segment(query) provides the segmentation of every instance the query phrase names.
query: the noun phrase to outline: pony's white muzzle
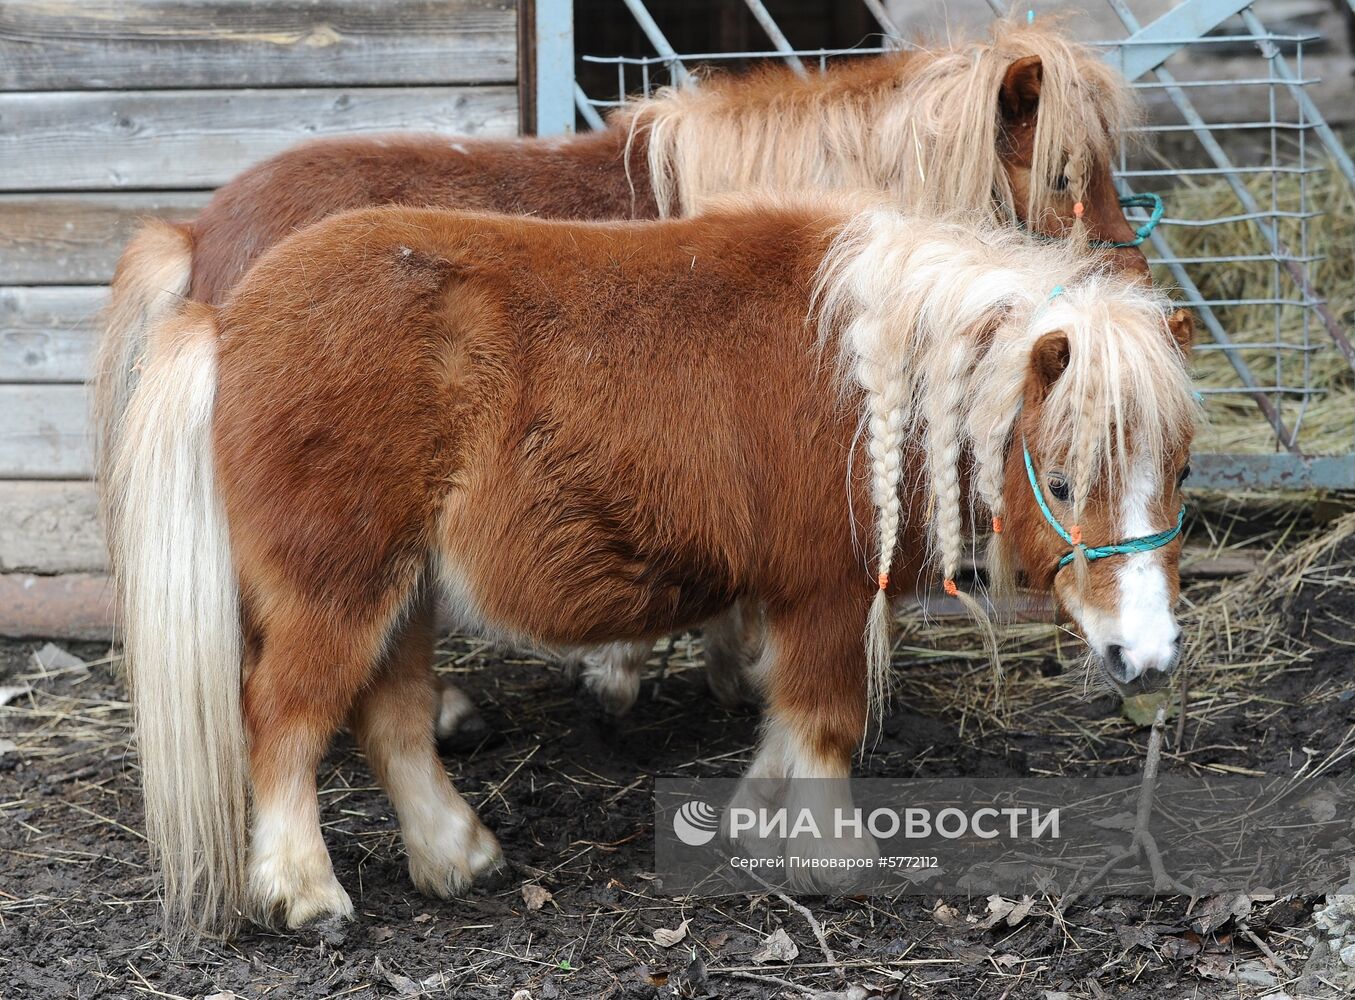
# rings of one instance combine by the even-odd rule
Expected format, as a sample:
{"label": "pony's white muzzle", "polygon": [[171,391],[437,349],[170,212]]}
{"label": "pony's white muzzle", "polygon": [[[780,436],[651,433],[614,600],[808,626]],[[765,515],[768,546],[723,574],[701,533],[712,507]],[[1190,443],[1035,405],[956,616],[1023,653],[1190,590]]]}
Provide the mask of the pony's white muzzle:
{"label": "pony's white muzzle", "polygon": [[1125,693],[1145,693],[1162,687],[1171,676],[1179,660],[1180,648],[1180,631],[1174,627],[1170,633],[1137,637],[1124,643],[1110,643],[1102,650],[1097,651],[1104,671],[1115,686]]}

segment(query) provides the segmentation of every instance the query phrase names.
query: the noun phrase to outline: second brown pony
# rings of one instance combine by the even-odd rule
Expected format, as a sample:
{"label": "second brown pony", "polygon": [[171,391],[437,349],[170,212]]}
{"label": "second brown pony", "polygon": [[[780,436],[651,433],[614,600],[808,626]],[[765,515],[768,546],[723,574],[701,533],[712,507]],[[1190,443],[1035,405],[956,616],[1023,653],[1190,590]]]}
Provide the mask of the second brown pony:
{"label": "second brown pony", "polygon": [[[1044,232],[1105,241],[1132,240],[1109,175],[1114,138],[1130,114],[1129,90],[1093,51],[1071,44],[1057,27],[1020,22],[998,22],[991,41],[851,60],[803,80],[778,67],[749,76],[707,79],[696,89],[666,92],[628,106],[601,132],[565,139],[508,141],[402,136],[329,140],[307,144],[249,170],[220,190],[200,216],[182,228],[153,223],[131,244],[119,265],[96,370],[101,482],[116,451],[120,425],[149,328],[183,299],[220,304],[254,259],[286,235],[344,209],[392,203],[487,210],[568,219],[648,218],[690,212],[706,198],[733,191],[859,188],[884,192],[900,208],[933,212],[979,211]],[[727,619],[706,630],[713,689],[727,703],[741,697],[737,627]],[[600,671],[596,690],[614,710],[623,710],[635,693],[634,671]],[[1144,258],[1135,247],[1109,252],[1115,265],[1146,273]],[[641,647],[614,647],[601,663],[633,663]],[[444,720],[450,724],[467,703],[453,691]]]}

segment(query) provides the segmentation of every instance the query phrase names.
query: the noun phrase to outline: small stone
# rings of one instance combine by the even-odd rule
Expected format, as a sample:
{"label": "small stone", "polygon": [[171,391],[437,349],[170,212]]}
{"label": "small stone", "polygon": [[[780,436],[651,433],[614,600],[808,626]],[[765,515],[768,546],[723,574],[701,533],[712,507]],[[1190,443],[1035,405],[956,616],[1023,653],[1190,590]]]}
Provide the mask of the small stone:
{"label": "small stone", "polygon": [[1351,942],[1340,950],[1340,957],[1343,964],[1350,968],[1355,969],[1355,942]]}

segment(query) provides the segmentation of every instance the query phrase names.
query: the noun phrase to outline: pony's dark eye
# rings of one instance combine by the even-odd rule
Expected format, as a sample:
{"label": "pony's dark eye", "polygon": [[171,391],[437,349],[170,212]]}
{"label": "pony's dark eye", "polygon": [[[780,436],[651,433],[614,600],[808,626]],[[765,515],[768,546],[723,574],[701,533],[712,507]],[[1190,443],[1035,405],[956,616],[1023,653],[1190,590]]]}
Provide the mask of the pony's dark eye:
{"label": "pony's dark eye", "polygon": [[1052,185],[1053,189],[1060,192],[1066,191],[1068,187],[1068,179],[1065,174],[1061,173],[1055,177]]}
{"label": "pony's dark eye", "polygon": [[1048,479],[1048,488],[1050,495],[1061,503],[1067,503],[1070,497],[1071,489],[1067,479],[1062,473],[1052,473]]}
{"label": "pony's dark eye", "polygon": [[1191,468],[1188,462],[1181,471],[1178,477],[1178,487],[1180,487],[1189,477],[1191,473]]}

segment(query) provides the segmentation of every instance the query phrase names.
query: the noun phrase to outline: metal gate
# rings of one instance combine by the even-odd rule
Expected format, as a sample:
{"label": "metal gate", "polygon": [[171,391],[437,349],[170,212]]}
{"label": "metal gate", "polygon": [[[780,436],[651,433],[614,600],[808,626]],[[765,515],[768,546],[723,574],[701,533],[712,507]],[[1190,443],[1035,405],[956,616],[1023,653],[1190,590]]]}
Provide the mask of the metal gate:
{"label": "metal gate", "polygon": [[[1096,43],[1150,105],[1152,122],[1139,128],[1153,141],[1123,144],[1116,176],[1122,194],[1159,191],[1168,213],[1150,237],[1155,279],[1198,313],[1203,329],[1195,361],[1210,423],[1197,442],[1192,484],[1209,487],[1355,489],[1355,355],[1349,330],[1355,294],[1346,281],[1333,288],[1315,237],[1327,198],[1355,196],[1355,166],[1306,93],[1304,53],[1320,36],[1270,31],[1245,1],[1187,0],[1145,27],[1122,0],[1107,0],[1126,36]],[[601,128],[605,111],[665,84],[693,85],[693,66],[763,59],[782,60],[796,72],[839,56],[878,54],[905,45],[882,0],[862,0],[881,29],[881,46],[844,49],[793,49],[761,0],[743,0],[770,44],[762,51],[678,53],[642,0],[617,0],[617,16],[633,17],[654,50],[654,55],[580,56],[586,62],[615,67],[615,89],[587,96],[573,79],[539,82],[574,94],[577,114],[588,127]],[[1265,95],[1266,115],[1231,121],[1225,97],[1242,89]],[[545,16],[556,30],[569,19],[569,1],[537,0],[538,27]],[[1165,63],[1181,52],[1188,54],[1189,79],[1180,79]],[[1171,166],[1152,152],[1154,145],[1171,145],[1186,167]],[[1220,64],[1209,53],[1223,51],[1234,57],[1215,78],[1198,69]],[[987,0],[995,15],[1007,12],[1001,0]],[[1343,294],[1343,303],[1331,304],[1323,292]],[[573,122],[559,121],[558,131],[572,130]],[[1248,68],[1238,74],[1239,54]]]}

